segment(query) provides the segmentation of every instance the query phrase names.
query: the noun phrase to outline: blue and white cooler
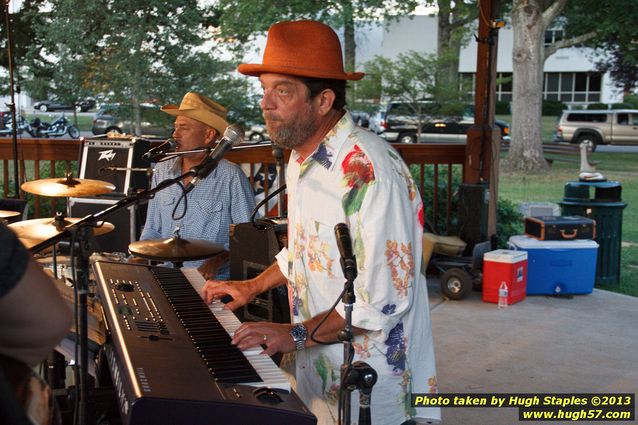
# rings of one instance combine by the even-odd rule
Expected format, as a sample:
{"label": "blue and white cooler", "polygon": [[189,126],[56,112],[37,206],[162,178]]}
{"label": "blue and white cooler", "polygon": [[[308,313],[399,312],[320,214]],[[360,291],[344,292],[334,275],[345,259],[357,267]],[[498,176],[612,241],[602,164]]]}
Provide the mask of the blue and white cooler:
{"label": "blue and white cooler", "polygon": [[528,255],[528,264],[526,294],[532,295],[585,294],[592,292],[595,280],[598,243],[592,240],[567,240],[553,241],[538,240],[524,235],[510,236],[509,243],[510,249],[526,251]]}

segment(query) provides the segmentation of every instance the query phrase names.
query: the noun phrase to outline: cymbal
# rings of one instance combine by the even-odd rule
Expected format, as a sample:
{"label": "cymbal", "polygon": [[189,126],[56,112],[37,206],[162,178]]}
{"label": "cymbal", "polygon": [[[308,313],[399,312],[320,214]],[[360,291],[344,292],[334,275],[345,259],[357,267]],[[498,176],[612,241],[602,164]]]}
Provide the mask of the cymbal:
{"label": "cymbal", "polygon": [[211,257],[224,251],[223,246],[206,240],[194,239],[185,239],[177,237],[172,237],[167,239],[142,240],[129,244],[129,249],[130,253],[136,256],[152,260],[167,261],[188,261],[204,259]]}
{"label": "cymbal", "polygon": [[37,195],[56,197],[67,197],[90,196],[105,194],[113,191],[116,187],[111,183],[99,180],[82,179],[68,178],[61,178],[43,179],[26,182],[21,185],[22,190]]}
{"label": "cymbal", "polygon": [[21,215],[21,213],[17,211],[5,210],[0,210],[0,218],[9,218]]}
{"label": "cymbal", "polygon": [[[18,222],[8,225],[17,235],[20,240],[28,249],[62,232],[66,226],[75,223],[82,219],[65,217],[61,219],[51,218],[32,219]],[[104,222],[101,226],[92,228],[94,235],[101,235],[114,230],[114,225],[108,222]]]}

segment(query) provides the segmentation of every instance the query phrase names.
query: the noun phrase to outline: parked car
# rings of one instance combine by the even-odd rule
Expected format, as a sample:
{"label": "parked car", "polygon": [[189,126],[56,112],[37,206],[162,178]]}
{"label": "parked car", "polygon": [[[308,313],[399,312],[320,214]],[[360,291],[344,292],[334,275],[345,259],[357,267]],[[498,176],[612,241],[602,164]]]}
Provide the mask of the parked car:
{"label": "parked car", "polygon": [[68,110],[75,110],[79,112],[86,112],[91,109],[95,107],[95,99],[91,98],[85,98],[77,101],[73,104],[61,102],[50,100],[45,100],[37,102],[33,105],[34,111],[47,112],[51,111]]}
{"label": "parked car", "polygon": [[0,110],[0,128],[4,127],[6,124],[6,122],[11,120],[11,115],[10,111],[6,110]]}
{"label": "parked car", "polygon": [[584,141],[591,141],[594,150],[598,144],[638,144],[638,110],[621,109],[619,110],[585,110],[579,111],[569,110],[563,111],[559,119],[554,137],[554,142],[580,143]]}
{"label": "parked car", "polygon": [[247,129],[245,133],[245,139],[254,142],[259,142],[270,139],[269,137],[265,124],[249,124]]}
{"label": "parked car", "polygon": [[[474,118],[469,116],[460,116],[456,117],[442,116],[438,113],[440,106],[432,102],[424,102],[422,106],[421,130],[419,142],[429,142],[466,143],[468,128],[474,124]],[[401,102],[393,102],[388,105],[382,127],[379,136],[389,142],[408,143],[417,143],[418,117],[413,108],[410,104]],[[497,119],[494,124],[500,128],[502,141],[509,141],[509,123]]]}
{"label": "parked car", "polygon": [[385,117],[386,113],[385,110],[379,110],[373,114],[370,118],[369,123],[369,129],[376,134],[378,134],[384,130],[385,122]]}
{"label": "parked car", "polygon": [[359,111],[350,111],[350,113],[356,125],[357,125],[364,128],[368,128],[369,126],[369,121],[370,117],[368,113],[367,112]]}
{"label": "parked car", "polygon": [[[93,122],[92,131],[94,135],[105,134],[111,132],[133,134],[134,127],[132,119],[133,113],[132,109],[130,105],[115,104],[108,104],[101,107],[95,115]],[[172,134],[173,118],[167,114],[160,111],[158,106],[142,104],[141,107],[142,120],[141,118],[142,135],[151,135],[155,136],[168,137]]]}

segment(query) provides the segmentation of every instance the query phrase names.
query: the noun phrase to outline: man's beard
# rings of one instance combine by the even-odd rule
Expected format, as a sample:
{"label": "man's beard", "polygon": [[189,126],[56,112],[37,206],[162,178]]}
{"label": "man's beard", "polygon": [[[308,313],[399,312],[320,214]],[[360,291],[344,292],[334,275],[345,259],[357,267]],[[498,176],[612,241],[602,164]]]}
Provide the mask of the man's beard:
{"label": "man's beard", "polygon": [[[319,127],[320,123],[314,119],[314,114],[313,105],[309,104],[303,111],[299,111],[296,115],[290,122],[284,123],[275,115],[269,112],[264,112],[263,114],[270,137],[274,144],[285,149],[292,149],[305,143],[309,137],[313,135]],[[278,123],[279,125],[276,130],[269,125],[269,121]]]}

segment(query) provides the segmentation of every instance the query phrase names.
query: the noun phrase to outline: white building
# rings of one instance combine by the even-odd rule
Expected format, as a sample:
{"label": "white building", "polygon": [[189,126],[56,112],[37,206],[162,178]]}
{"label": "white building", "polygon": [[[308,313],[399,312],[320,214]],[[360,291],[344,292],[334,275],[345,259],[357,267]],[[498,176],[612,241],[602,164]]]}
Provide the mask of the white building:
{"label": "white building", "polygon": [[[622,90],[614,86],[608,73],[602,74],[595,70],[595,50],[588,48],[566,48],[558,51],[546,59],[544,66],[544,85],[543,90],[544,100],[559,100],[570,106],[583,105],[595,102],[613,103],[622,101]],[[437,27],[436,16],[417,16],[400,18],[397,22],[392,22],[385,28],[379,24],[370,24],[359,28],[356,36],[358,69],[362,69],[362,64],[377,55],[392,59],[411,50],[421,53],[436,53],[437,39]],[[497,100],[510,101],[512,96],[511,90],[513,34],[511,25],[499,30],[497,65],[497,78],[511,81],[497,85]],[[473,78],[476,71],[477,49],[477,42],[472,38],[467,46],[463,48],[460,55],[459,72],[463,78]],[[545,39],[549,42],[562,34],[560,30],[552,30],[547,32]]]}

